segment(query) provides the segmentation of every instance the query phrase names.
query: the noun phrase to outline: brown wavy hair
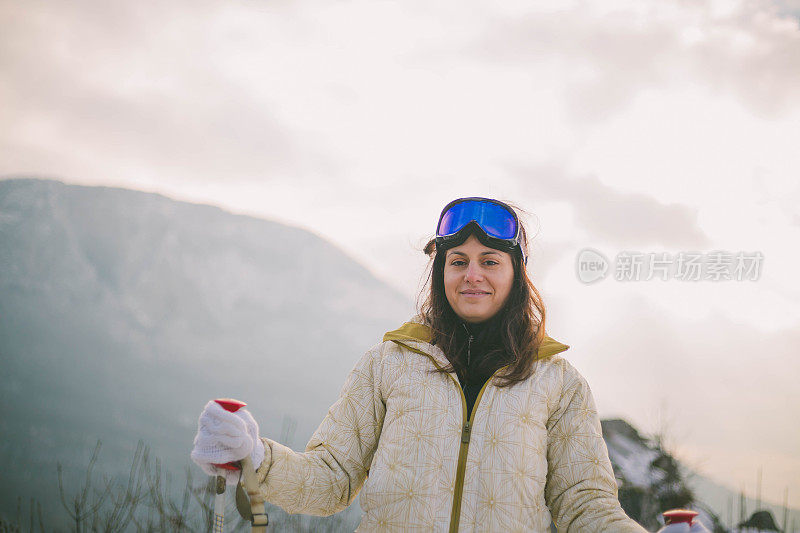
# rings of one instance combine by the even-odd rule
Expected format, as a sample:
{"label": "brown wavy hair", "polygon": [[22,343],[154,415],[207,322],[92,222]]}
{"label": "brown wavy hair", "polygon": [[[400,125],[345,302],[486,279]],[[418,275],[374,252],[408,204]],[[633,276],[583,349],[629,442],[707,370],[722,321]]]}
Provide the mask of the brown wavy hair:
{"label": "brown wavy hair", "polygon": [[[539,347],[545,336],[545,307],[541,296],[528,276],[521,253],[516,252],[511,254],[514,271],[514,281],[508,298],[503,306],[487,325],[491,330],[490,335],[494,349],[483,357],[480,364],[496,368],[478,369],[481,373],[490,373],[499,366],[508,365],[506,369],[497,376],[496,384],[500,387],[510,386],[527,379],[533,373],[533,364],[538,358]],[[464,321],[455,313],[446,298],[444,287],[444,270],[446,250],[437,250],[435,238],[427,243],[423,251],[430,259],[426,282],[420,294],[419,312],[424,321],[432,329],[432,343],[442,349],[450,363],[448,367],[436,370],[440,372],[455,372],[462,378],[466,376],[467,366],[463,336],[459,331]],[[521,226],[523,243],[527,243],[525,227]]]}

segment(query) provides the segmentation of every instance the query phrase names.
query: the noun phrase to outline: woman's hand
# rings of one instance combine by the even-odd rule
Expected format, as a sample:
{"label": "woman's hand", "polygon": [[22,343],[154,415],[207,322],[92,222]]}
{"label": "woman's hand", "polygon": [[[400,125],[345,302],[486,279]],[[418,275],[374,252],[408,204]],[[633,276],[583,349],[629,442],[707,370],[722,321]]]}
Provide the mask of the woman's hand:
{"label": "woman's hand", "polygon": [[249,455],[256,470],[263,460],[265,451],[263,443],[259,437],[258,425],[247,409],[240,409],[233,413],[227,411],[214,401],[209,401],[198,419],[198,429],[191,455],[192,460],[196,463],[208,474],[214,476],[220,475],[226,478],[227,483],[234,484],[238,482],[239,472],[220,468],[214,465],[238,461]]}

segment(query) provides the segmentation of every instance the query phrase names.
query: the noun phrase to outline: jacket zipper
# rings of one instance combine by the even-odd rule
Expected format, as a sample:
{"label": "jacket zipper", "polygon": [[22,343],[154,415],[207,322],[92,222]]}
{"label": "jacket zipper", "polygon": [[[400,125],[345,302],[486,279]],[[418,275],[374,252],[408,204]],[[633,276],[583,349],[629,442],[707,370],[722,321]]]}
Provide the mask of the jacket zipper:
{"label": "jacket zipper", "polygon": [[474,417],[483,394],[487,386],[498,372],[507,367],[505,366],[496,370],[492,375],[484,384],[479,392],[472,410],[468,419],[466,400],[463,389],[452,375],[448,374],[458,388],[462,401],[463,422],[454,489],[453,503],[451,513],[449,532],[454,533],[458,531],[459,524],[466,464]]}
{"label": "jacket zipper", "polygon": [[[471,413],[467,417],[467,410],[466,399],[462,388],[451,372],[447,374],[458,390],[461,397],[463,421],[454,489],[453,503],[449,531],[451,533],[457,533],[460,519],[461,501],[465,474],[467,454],[471,437],[472,425],[476,411],[485,390],[496,374],[509,366],[507,365],[496,370],[484,384],[479,392]],[[430,354],[399,341],[394,342],[414,352],[428,357],[437,368],[442,368]]]}

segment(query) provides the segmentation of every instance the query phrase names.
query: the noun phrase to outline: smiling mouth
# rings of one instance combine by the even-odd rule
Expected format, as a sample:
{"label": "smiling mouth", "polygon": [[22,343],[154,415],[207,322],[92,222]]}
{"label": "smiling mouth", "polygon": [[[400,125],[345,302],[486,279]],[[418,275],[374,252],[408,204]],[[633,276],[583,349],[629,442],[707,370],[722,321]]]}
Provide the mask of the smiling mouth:
{"label": "smiling mouth", "polygon": [[469,291],[462,291],[461,294],[467,296],[474,296],[487,295],[491,293],[484,291],[467,290]]}

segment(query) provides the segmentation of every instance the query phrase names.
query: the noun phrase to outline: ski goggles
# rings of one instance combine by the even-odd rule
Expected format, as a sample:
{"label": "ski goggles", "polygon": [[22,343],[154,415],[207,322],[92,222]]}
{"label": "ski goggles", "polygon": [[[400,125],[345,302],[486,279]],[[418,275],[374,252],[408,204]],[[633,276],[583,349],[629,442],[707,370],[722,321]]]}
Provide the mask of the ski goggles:
{"label": "ski goggles", "polygon": [[521,241],[521,228],[517,215],[511,207],[504,203],[493,199],[476,197],[458,199],[451,202],[444,208],[439,218],[436,234],[436,240],[437,248],[449,248],[463,243],[469,235],[474,232],[479,240],[487,246],[509,252],[518,251],[527,262]]}

